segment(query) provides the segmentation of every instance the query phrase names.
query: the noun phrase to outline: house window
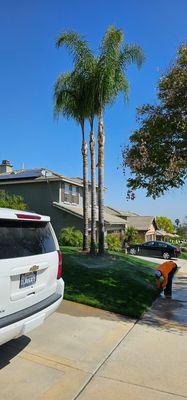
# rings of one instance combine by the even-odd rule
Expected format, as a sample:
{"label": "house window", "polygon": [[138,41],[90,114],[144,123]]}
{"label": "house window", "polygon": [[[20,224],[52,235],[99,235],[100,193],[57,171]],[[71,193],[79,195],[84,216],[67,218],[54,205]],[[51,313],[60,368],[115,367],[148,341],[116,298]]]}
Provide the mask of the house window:
{"label": "house window", "polygon": [[64,200],[65,202],[69,202],[69,185],[67,184],[65,184],[64,193]]}
{"label": "house window", "polygon": [[71,204],[79,204],[79,188],[70,184],[64,183],[62,183],[61,188],[61,202],[63,202]]}
{"label": "house window", "polygon": [[77,202],[77,188],[74,186],[72,186],[72,203],[76,204]]}

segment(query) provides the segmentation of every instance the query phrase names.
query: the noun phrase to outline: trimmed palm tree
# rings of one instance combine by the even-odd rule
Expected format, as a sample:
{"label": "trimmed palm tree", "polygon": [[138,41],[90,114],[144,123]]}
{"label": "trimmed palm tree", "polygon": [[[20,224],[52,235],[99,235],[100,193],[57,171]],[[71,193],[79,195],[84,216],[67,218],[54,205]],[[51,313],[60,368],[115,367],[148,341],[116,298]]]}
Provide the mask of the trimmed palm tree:
{"label": "trimmed palm tree", "polygon": [[[60,35],[57,41],[57,47],[65,45],[73,57],[74,63],[74,74],[80,78],[81,84],[81,90],[84,97],[83,102],[84,100],[84,122],[86,117],[90,124],[90,137],[91,181],[91,243],[90,250],[91,254],[96,254],[96,183],[95,164],[96,166],[95,157],[95,140],[93,126],[94,128],[95,104],[95,82],[94,78],[95,76],[96,60],[93,55],[89,48],[87,43],[82,36],[74,32],[65,32]],[[87,180],[83,179],[84,191],[86,199],[84,202],[87,204],[88,195],[87,193],[88,187]],[[85,174],[85,162],[87,164],[87,156],[86,159],[83,155],[83,162],[84,166],[83,171],[83,177]],[[87,225],[86,221],[85,223],[86,227]]]}
{"label": "trimmed palm tree", "polygon": [[175,223],[177,227],[177,229],[180,223],[180,221],[177,217],[177,219],[175,219]]}
{"label": "trimmed palm tree", "polygon": [[124,43],[124,37],[121,29],[117,29],[113,26],[110,26],[105,34],[100,47],[100,54],[97,61],[96,82],[96,91],[95,95],[98,113],[98,184],[99,190],[98,195],[99,217],[99,253],[104,254],[105,245],[104,234],[104,126],[103,117],[104,111],[107,105],[112,104],[120,92],[124,92],[126,97],[128,94],[128,83],[125,74],[127,65],[131,63],[135,63],[140,67],[143,60],[143,56],[141,48],[135,45],[128,45]]}
{"label": "trimmed palm tree", "polygon": [[85,123],[86,109],[84,93],[84,87],[81,80],[81,77],[74,73],[67,73],[61,75],[57,80],[55,84],[54,93],[54,108],[56,116],[62,115],[68,119],[72,118],[80,125],[82,134],[82,146],[83,168],[83,226],[83,250],[86,251],[88,250],[88,154],[87,143],[85,139]]}
{"label": "trimmed palm tree", "polygon": [[90,118],[90,150],[91,170],[91,235],[90,254],[95,255],[97,251],[96,250],[96,209],[97,205],[96,192],[96,166],[95,145],[95,139],[93,126],[94,122],[94,118]]}
{"label": "trimmed palm tree", "polygon": [[92,66],[89,71],[89,80],[87,81],[85,93],[87,94],[86,99],[88,110],[88,118],[90,125],[90,142],[89,140],[90,148],[91,174],[91,240],[90,251],[91,255],[97,255],[96,244],[96,228],[97,230],[96,221],[97,200],[96,193],[96,159],[95,144],[96,144],[94,132],[94,119],[97,114],[97,102],[95,96],[95,74],[97,63],[96,58],[93,58]]}
{"label": "trimmed palm tree", "polygon": [[92,242],[94,245],[95,207],[95,174],[95,141],[93,133],[93,124],[94,116],[98,115],[98,197],[99,219],[99,253],[103,255],[105,250],[104,229],[104,126],[103,115],[106,107],[114,102],[119,93],[123,92],[127,98],[128,92],[128,83],[125,74],[127,65],[131,63],[136,63],[139,68],[143,60],[143,56],[141,48],[135,45],[128,45],[124,43],[124,37],[121,29],[116,29],[111,25],[106,32],[102,41],[100,48],[99,56],[95,58],[92,53],[83,37],[73,32],[65,33],[60,36],[57,42],[58,47],[65,44],[73,56],[74,62],[74,72],[80,76],[84,86],[84,94],[86,99],[87,115],[91,123],[90,142],[92,168]]}

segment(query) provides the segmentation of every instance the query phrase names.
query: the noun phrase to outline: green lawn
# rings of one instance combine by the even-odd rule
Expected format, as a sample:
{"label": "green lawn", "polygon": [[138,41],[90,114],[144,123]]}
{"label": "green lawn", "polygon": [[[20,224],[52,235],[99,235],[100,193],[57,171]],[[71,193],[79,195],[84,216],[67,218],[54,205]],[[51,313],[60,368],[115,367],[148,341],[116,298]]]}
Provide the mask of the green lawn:
{"label": "green lawn", "polygon": [[81,303],[122,314],[137,318],[150,306],[158,294],[155,286],[154,269],[155,264],[146,261],[140,260],[132,256],[121,253],[117,253],[111,252],[109,256],[103,257],[92,257],[87,255],[83,255],[73,248],[64,247],[61,248],[63,255],[63,276],[65,283],[65,299]]}

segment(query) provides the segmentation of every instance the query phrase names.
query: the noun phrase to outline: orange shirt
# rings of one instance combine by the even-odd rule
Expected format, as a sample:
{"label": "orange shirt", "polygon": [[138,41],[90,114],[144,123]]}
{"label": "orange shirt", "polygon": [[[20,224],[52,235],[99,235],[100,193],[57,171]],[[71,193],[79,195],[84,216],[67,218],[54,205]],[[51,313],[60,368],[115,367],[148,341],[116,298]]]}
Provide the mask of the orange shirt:
{"label": "orange shirt", "polygon": [[157,287],[160,289],[165,288],[167,284],[168,280],[168,276],[171,271],[176,267],[176,263],[175,262],[170,260],[171,261],[167,261],[157,267],[156,270],[159,270],[161,272],[164,279],[165,280],[161,283],[159,279],[157,279],[156,284],[157,282]]}

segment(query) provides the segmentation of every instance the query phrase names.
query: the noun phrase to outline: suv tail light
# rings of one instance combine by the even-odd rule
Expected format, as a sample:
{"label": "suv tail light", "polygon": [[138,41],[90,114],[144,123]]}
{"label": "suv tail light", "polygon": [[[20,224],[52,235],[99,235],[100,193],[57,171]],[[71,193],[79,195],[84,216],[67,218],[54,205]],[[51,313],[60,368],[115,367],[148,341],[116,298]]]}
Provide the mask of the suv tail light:
{"label": "suv tail light", "polygon": [[21,219],[32,220],[41,220],[41,217],[39,215],[25,214],[16,214],[17,218]]}
{"label": "suv tail light", "polygon": [[60,279],[62,276],[62,254],[60,250],[56,251],[58,252],[58,266],[57,279]]}

